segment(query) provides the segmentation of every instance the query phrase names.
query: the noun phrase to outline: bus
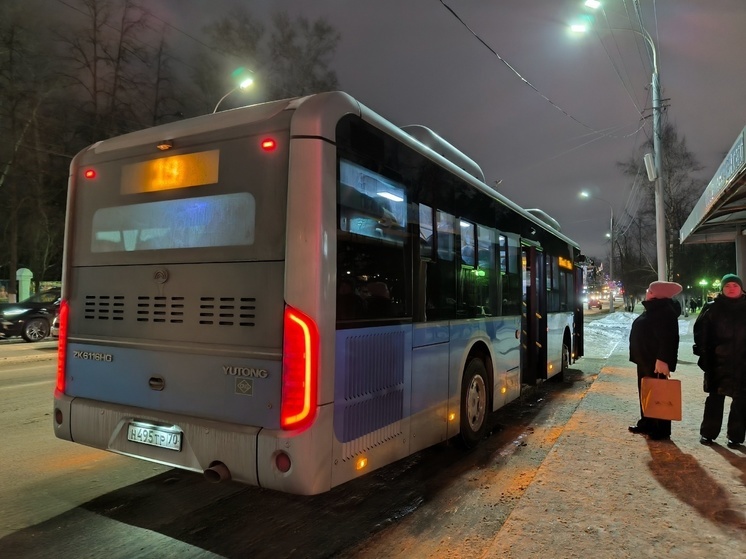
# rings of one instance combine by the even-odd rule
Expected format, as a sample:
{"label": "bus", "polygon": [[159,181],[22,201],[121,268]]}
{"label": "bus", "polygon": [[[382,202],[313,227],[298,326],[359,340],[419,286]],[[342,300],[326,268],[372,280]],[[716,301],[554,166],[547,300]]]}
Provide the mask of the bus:
{"label": "bus", "polygon": [[298,98],[268,102],[166,124],[98,142],[79,153],[71,162],[66,221],[58,361],[53,424],[57,438],[202,474],[210,481],[228,480],[294,494],[316,495],[433,445],[453,439],[470,448],[484,438],[490,413],[513,401],[530,386],[562,375],[583,352],[580,247],[560,232],[558,223],[539,210],[524,210],[488,186],[477,164],[424,126],[397,127],[344,92],[327,92]]}

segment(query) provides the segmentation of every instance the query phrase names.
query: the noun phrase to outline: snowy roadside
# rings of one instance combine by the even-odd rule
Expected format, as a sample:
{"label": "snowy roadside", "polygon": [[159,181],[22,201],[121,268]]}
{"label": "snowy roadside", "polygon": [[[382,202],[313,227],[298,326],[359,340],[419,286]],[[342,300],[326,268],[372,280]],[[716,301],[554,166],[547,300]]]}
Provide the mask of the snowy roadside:
{"label": "snowy roadside", "polygon": [[[640,313],[622,311],[618,311],[611,314],[607,314],[602,317],[591,321],[587,321],[584,325],[584,356],[588,358],[595,358],[606,359],[610,357],[620,344],[627,344],[629,339],[629,332],[633,321],[638,317]],[[679,318],[679,330],[680,336],[686,335],[693,320],[685,318]]]}

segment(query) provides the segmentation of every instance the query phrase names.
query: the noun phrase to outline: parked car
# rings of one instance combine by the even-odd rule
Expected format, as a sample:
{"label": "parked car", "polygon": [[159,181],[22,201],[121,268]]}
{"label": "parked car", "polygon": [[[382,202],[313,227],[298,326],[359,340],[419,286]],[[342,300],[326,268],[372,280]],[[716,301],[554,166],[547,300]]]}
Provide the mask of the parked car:
{"label": "parked car", "polygon": [[52,322],[59,311],[61,296],[61,289],[57,288],[42,291],[20,302],[0,304],[0,337],[6,338],[20,335],[26,342],[40,341],[49,336]]}

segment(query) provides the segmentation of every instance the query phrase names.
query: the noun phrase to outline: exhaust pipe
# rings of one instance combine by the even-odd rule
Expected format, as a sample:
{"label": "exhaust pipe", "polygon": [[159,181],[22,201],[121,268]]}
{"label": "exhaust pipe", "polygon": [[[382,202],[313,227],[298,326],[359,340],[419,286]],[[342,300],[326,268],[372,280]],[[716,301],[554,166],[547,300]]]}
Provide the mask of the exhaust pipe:
{"label": "exhaust pipe", "polygon": [[231,480],[231,474],[226,465],[221,462],[213,462],[208,469],[204,470],[204,475],[207,481],[211,483],[218,483]]}

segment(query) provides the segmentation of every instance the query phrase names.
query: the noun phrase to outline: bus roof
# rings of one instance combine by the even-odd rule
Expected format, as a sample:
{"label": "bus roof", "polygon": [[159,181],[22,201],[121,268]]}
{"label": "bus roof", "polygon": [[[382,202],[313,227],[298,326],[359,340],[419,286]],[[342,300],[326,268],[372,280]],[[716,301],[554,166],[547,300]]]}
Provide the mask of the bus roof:
{"label": "bus roof", "polygon": [[546,220],[519,206],[485,183],[483,173],[478,164],[442,138],[427,128],[419,125],[397,126],[344,92],[334,91],[301,97],[285,99],[262,103],[195,117],[134,132],[98,142],[86,148],[83,152],[91,150],[98,154],[170,140],[178,145],[178,139],[215,130],[232,128],[268,119],[285,110],[296,110],[291,123],[291,137],[304,136],[317,136],[333,139],[337,121],[346,114],[355,114],[464,179],[473,186],[558,238],[579,249],[579,245],[564,235],[554,226],[555,220]]}

